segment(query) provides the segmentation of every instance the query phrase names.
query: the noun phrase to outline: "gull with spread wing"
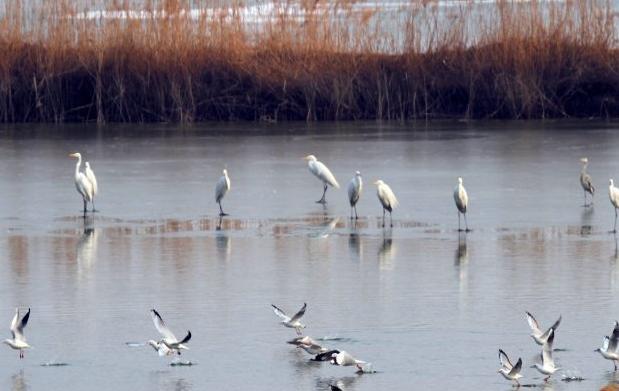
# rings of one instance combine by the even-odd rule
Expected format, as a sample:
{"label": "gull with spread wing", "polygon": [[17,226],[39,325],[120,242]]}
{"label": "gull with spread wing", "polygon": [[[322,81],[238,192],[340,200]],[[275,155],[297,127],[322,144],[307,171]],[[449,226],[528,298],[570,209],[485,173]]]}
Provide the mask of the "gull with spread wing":
{"label": "gull with spread wing", "polygon": [[286,313],[276,306],[272,304],[273,309],[274,313],[282,319],[281,322],[282,325],[289,328],[294,328],[298,336],[302,334],[301,329],[307,327],[298,320],[304,315],[307,305],[305,302],[303,306],[293,317],[289,317]]}
{"label": "gull with spread wing", "polygon": [[[176,351],[179,356],[182,350],[190,350],[185,344],[190,340],[192,336],[190,331],[188,329],[187,335],[183,339],[179,341],[176,337],[166,325],[160,315],[155,309],[151,309],[151,314],[154,324],[156,328],[163,338],[159,342],[169,349],[169,350]],[[157,348],[159,353],[160,348]],[[161,353],[160,353],[160,355],[166,355]],[[151,344],[151,346],[156,347]]]}
{"label": "gull with spread wing", "polygon": [[32,348],[26,341],[24,334],[24,329],[28,322],[30,314],[30,307],[26,314],[20,319],[19,313],[19,309],[16,308],[14,316],[11,323],[10,330],[12,335],[12,339],[6,339],[2,342],[7,345],[11,348],[15,350],[19,350],[19,355],[20,359],[24,358],[24,349]]}

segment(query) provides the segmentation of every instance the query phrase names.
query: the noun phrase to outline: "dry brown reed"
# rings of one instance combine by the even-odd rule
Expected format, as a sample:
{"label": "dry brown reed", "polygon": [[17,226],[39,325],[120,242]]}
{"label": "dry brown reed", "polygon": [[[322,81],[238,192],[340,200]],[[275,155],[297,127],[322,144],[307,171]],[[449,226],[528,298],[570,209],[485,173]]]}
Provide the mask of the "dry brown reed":
{"label": "dry brown reed", "polygon": [[609,1],[584,0],[512,2],[507,0],[481,6],[467,2],[447,7],[436,1],[413,1],[385,11],[349,1],[275,1],[271,14],[250,22],[243,13],[246,3],[221,2],[226,11],[191,13],[189,0],[145,1],[139,9],[127,1],[116,0],[104,16],[96,13],[94,4],[77,5],[70,1],[41,2],[36,8],[15,0],[5,2],[0,17],[0,122],[116,121],[121,122],[231,120],[260,120],[427,119],[441,117],[477,118],[611,117],[619,115],[619,62],[615,14]]}

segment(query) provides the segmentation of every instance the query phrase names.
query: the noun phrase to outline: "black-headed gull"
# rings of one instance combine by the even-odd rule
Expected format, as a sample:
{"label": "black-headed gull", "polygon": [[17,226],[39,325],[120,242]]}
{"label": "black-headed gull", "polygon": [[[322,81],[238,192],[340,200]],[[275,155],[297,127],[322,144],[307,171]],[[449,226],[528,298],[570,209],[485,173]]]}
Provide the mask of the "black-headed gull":
{"label": "black-headed gull", "polygon": [[617,361],[619,361],[619,354],[617,350],[619,338],[619,321],[615,321],[614,328],[611,337],[605,336],[602,347],[595,350],[601,354],[605,359],[612,360],[614,365],[614,370],[617,371]]}
{"label": "black-headed gull", "polygon": [[527,320],[532,332],[531,336],[538,345],[543,345],[547,340],[549,336],[550,330],[552,329],[556,331],[562,319],[561,315],[554,324],[548,329],[544,333],[541,329],[539,324],[535,318],[530,312],[526,312]]}
{"label": "black-headed gull", "polygon": [[542,348],[541,359],[541,363],[535,363],[534,366],[539,372],[547,377],[543,379],[546,383],[550,378],[555,372],[560,369],[560,368],[555,365],[552,355],[552,347],[554,339],[554,329],[551,328],[547,339]]}
{"label": "black-headed gull", "polygon": [[23,350],[32,347],[27,343],[23,332],[26,325],[29,319],[30,313],[30,307],[27,312],[20,320],[19,315],[19,310],[20,309],[16,308],[14,316],[11,323],[10,330],[12,335],[12,339],[6,339],[2,342],[15,350],[19,350],[19,356],[21,360],[24,356]]}
{"label": "black-headed gull", "polygon": [[280,308],[272,304],[273,309],[275,314],[282,319],[281,324],[286,327],[295,329],[297,334],[300,335],[302,334],[301,329],[307,327],[298,320],[304,315],[307,305],[305,302],[303,306],[294,316],[290,317],[283,312]]}
{"label": "black-headed gull", "polygon": [[511,381],[515,381],[517,385],[520,385],[519,379],[523,377],[520,372],[522,368],[522,360],[520,357],[515,365],[513,365],[506,353],[501,349],[499,349],[499,356],[500,362],[502,367],[498,371],[504,378]]}
{"label": "black-headed gull", "polygon": [[356,366],[359,371],[363,372],[364,370],[362,365],[369,364],[367,362],[356,359],[352,355],[345,351],[341,351],[338,353],[333,352],[331,356],[331,364],[341,366]]}
{"label": "black-headed gull", "polygon": [[187,335],[180,342],[176,337],[165,324],[161,316],[155,309],[151,309],[151,314],[154,324],[156,328],[163,338],[159,342],[164,344],[168,349],[175,351],[180,355],[182,350],[190,350],[185,344],[191,339],[191,333],[188,329]]}
{"label": "black-headed gull", "polygon": [[172,355],[174,354],[174,351],[170,349],[162,342],[157,341],[153,340],[148,340],[147,343],[149,345],[157,352],[160,357]]}

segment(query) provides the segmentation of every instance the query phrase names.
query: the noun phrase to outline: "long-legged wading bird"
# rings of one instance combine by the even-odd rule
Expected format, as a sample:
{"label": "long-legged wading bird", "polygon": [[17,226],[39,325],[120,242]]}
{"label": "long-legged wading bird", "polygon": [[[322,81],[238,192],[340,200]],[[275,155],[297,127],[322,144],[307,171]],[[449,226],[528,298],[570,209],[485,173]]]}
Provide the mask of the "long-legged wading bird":
{"label": "long-legged wading bird", "polygon": [[223,175],[219,179],[216,185],[215,194],[215,201],[219,204],[220,210],[220,216],[226,216],[227,214],[223,211],[222,207],[221,202],[225,195],[230,189],[230,180],[226,169],[222,170]]}
{"label": "long-legged wading bird", "polygon": [[514,366],[506,353],[501,349],[499,349],[499,358],[501,365],[501,367],[498,371],[504,378],[510,381],[515,381],[518,386],[520,386],[519,379],[523,377],[521,373],[522,365],[522,360],[520,357]]}
{"label": "long-legged wading bird", "polygon": [[555,365],[552,355],[552,349],[554,338],[554,329],[551,328],[547,341],[542,345],[541,363],[535,363],[534,365],[537,370],[541,373],[547,377],[543,380],[546,382],[550,379],[551,375],[560,369],[560,368]]}
{"label": "long-legged wading bird", "polygon": [[[584,193],[584,205],[585,207],[593,205],[593,197],[595,190],[592,180],[591,176],[587,172],[588,159],[589,158],[585,157],[580,159],[581,163],[582,163],[582,167],[580,175],[580,183],[583,189]],[[587,193],[591,193],[591,203],[587,205]]]}
{"label": "long-legged wading bird", "polygon": [[373,183],[377,186],[377,196],[383,207],[383,222],[382,226],[385,227],[385,214],[388,210],[390,214],[390,226],[393,227],[392,218],[392,213],[393,209],[399,205],[398,201],[395,195],[390,187],[385,183],[381,180],[378,180]]}
{"label": "long-legged wading bird", "polygon": [[364,361],[359,360],[355,358],[349,353],[345,351],[341,351],[338,353],[333,352],[331,358],[331,364],[339,366],[356,366],[359,371],[363,372],[363,365],[368,363]]}
{"label": "long-legged wading bird", "polygon": [[185,344],[190,340],[192,336],[190,331],[188,329],[187,335],[183,339],[179,341],[176,337],[166,325],[160,315],[155,309],[151,309],[151,316],[153,320],[154,324],[156,328],[163,338],[159,342],[164,344],[168,349],[176,351],[179,356],[182,350],[190,350]]}
{"label": "long-legged wading bird", "polygon": [[73,153],[68,156],[78,159],[75,168],[75,175],[74,179],[76,188],[78,192],[83,198],[83,211],[85,215],[87,211],[87,206],[88,202],[92,202],[93,198],[93,190],[92,183],[88,179],[80,170],[81,163],[82,159],[80,153]]}
{"label": "long-legged wading bird", "polygon": [[611,337],[605,336],[603,342],[603,346],[595,350],[595,352],[599,352],[604,358],[613,362],[614,366],[614,370],[617,371],[617,363],[619,360],[619,354],[617,350],[619,338],[619,321],[615,321],[614,328]]}
{"label": "long-legged wading bird", "polygon": [[562,319],[561,315],[552,326],[548,328],[545,332],[542,331],[540,326],[538,322],[535,318],[530,312],[526,312],[527,321],[532,331],[531,336],[538,345],[542,345],[548,340],[551,330],[556,331]]}
{"label": "long-legged wading bird", "polygon": [[308,167],[310,172],[320,180],[323,182],[324,186],[323,194],[320,200],[315,202],[325,204],[326,202],[325,196],[329,185],[339,189],[340,187],[336,179],[332,173],[326,165],[319,161],[317,159],[314,155],[307,155],[304,159],[308,161]]}
{"label": "long-legged wading bird", "polygon": [[614,185],[613,179],[609,179],[609,195],[610,201],[614,208],[615,214],[614,227],[612,231],[610,232],[615,233],[616,233],[617,218],[617,208],[619,208],[619,189],[616,187]]}
{"label": "long-legged wading bird", "polygon": [[10,330],[12,335],[12,339],[6,339],[2,342],[15,350],[19,350],[19,356],[21,360],[24,356],[24,349],[32,348],[26,341],[24,334],[24,329],[28,322],[30,314],[30,307],[26,313],[20,320],[19,314],[19,310],[20,309],[16,308],[14,316],[11,323]]}
{"label": "long-legged wading bird", "polygon": [[301,329],[307,327],[298,320],[304,315],[307,306],[306,302],[302,307],[294,316],[290,317],[283,311],[275,305],[271,305],[275,314],[281,318],[281,324],[286,327],[290,328],[294,328],[298,336],[302,334]]}
{"label": "long-legged wading bird", "polygon": [[92,187],[92,212],[95,212],[95,206],[94,199],[98,192],[98,185],[96,177],[93,171],[90,166],[89,162],[85,162],[85,174],[87,178],[91,183]]}
{"label": "long-legged wading bird", "polygon": [[458,212],[458,231],[461,231],[460,224],[460,214],[464,215],[465,225],[465,231],[469,232],[468,224],[467,222],[466,215],[468,204],[468,197],[467,192],[463,185],[463,181],[461,177],[458,177],[458,183],[454,191],[454,199]]}
{"label": "long-legged wading bird", "polygon": [[355,176],[351,180],[348,186],[348,197],[351,208],[351,221],[353,218],[353,208],[354,210],[354,218],[358,220],[357,210],[356,205],[359,200],[363,187],[363,183],[361,173],[358,171],[356,171]]}

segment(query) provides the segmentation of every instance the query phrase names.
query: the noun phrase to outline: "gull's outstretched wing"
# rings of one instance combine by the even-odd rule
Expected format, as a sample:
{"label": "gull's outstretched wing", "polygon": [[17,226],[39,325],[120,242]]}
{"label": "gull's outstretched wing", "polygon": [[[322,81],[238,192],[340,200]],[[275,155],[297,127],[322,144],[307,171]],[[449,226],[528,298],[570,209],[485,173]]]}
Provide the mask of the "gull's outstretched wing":
{"label": "gull's outstretched wing", "polygon": [[155,326],[159,333],[165,338],[169,340],[169,342],[175,342],[178,340],[175,336],[166,325],[159,313],[155,309],[151,309],[151,315]]}
{"label": "gull's outstretched wing", "polygon": [[279,317],[285,322],[289,322],[291,319],[290,317],[285,314],[286,313],[276,306],[272,304],[273,310],[275,314]]}
{"label": "gull's outstretched wing", "polygon": [[307,305],[305,302],[303,306],[290,320],[290,322],[294,322],[300,319],[304,314],[306,310]]}

